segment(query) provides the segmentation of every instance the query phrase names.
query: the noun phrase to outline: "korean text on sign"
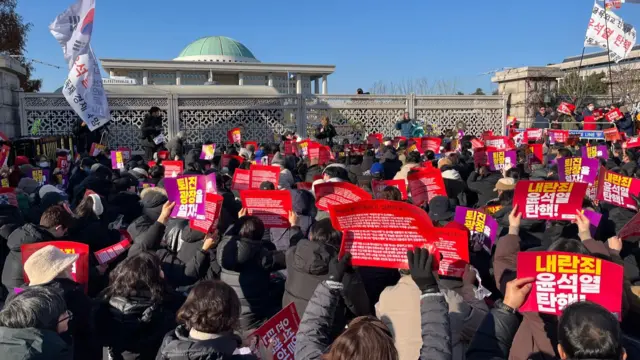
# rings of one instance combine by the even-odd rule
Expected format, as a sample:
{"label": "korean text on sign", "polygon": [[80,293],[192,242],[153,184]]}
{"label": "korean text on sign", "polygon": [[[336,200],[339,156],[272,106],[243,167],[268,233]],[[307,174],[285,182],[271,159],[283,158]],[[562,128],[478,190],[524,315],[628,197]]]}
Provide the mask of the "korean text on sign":
{"label": "korean text on sign", "polygon": [[516,186],[514,197],[514,204],[519,206],[519,211],[523,213],[523,218],[532,219],[541,219],[574,220],[577,211],[582,208],[582,199],[584,198],[588,184],[582,183],[575,183],[552,181],[520,181]]}
{"label": "korean text on sign", "polygon": [[535,277],[535,282],[531,294],[520,310],[524,312],[529,311],[558,315],[568,306],[576,302],[588,300],[598,303],[620,317],[622,286],[622,266],[587,255],[558,252],[524,252],[518,254],[518,278],[529,277]]}
{"label": "korean text on sign", "polygon": [[[595,173],[591,167],[582,163],[586,160],[577,156],[572,158],[565,158],[558,160],[563,162],[562,166],[564,170],[563,177],[560,179],[568,182],[593,182],[595,179]],[[589,181],[584,181],[587,177]]]}
{"label": "korean text on sign", "polygon": [[611,172],[607,171],[604,177],[604,181],[602,185],[602,200],[606,201],[613,204],[625,205],[625,199],[629,199],[630,188],[632,183],[632,178]]}
{"label": "korean text on sign", "polygon": [[257,336],[264,347],[267,348],[272,344],[272,352],[274,356],[274,360],[283,360],[294,359],[296,343],[296,334],[298,331],[300,320],[295,307],[295,303],[291,303],[266,322],[251,335],[251,337]]}
{"label": "korean text on sign", "polygon": [[197,189],[198,178],[195,176],[191,176],[176,179],[179,193],[180,205],[177,213],[177,217],[184,218],[196,218],[198,211],[198,206],[203,203],[203,189]]}

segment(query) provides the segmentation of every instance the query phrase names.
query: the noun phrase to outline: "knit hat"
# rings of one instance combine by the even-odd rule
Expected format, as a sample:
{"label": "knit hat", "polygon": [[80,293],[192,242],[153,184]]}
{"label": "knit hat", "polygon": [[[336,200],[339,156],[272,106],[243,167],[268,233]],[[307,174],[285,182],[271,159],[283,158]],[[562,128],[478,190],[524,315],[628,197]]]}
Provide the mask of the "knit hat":
{"label": "knit hat", "polygon": [[48,184],[46,184],[41,187],[38,193],[40,198],[42,199],[46,194],[52,192],[61,194],[61,195],[65,193],[63,192],[55,187],[55,186]]}
{"label": "knit hat", "polygon": [[45,284],[51,281],[57,277],[77,260],[79,256],[78,254],[67,254],[52,245],[47,245],[31,255],[24,264],[24,270],[29,280],[29,285],[32,286]]}
{"label": "knit hat", "polygon": [[18,184],[18,189],[22,190],[23,192],[27,194],[31,194],[35,193],[39,185],[37,181],[31,178],[21,178]]}
{"label": "knit hat", "polygon": [[90,194],[89,197],[91,197],[93,201],[93,205],[92,209],[94,214],[98,217],[102,215],[104,210],[102,202],[100,196],[96,194]]}
{"label": "knit hat", "polygon": [[515,179],[508,177],[507,178],[503,178],[499,179],[495,186],[494,191],[503,191],[514,190],[515,188],[515,183],[516,185]]}

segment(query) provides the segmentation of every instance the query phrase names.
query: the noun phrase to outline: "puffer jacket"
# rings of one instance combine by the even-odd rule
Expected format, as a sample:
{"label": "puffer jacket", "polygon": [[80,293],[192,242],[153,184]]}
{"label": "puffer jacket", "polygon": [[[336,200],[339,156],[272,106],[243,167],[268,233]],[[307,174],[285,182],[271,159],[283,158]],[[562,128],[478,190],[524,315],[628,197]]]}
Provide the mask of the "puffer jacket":
{"label": "puffer jacket", "polygon": [[209,360],[228,359],[232,360],[253,359],[257,358],[252,355],[233,355],[234,351],[242,346],[242,341],[238,336],[231,334],[224,334],[208,340],[197,340],[189,336],[189,331],[184,325],[180,325],[174,331],[170,332],[166,335],[158,352],[156,360]]}
{"label": "puffer jacket", "polygon": [[16,287],[21,287],[24,283],[21,249],[21,245],[52,241],[55,240],[54,236],[47,230],[39,226],[28,223],[14,230],[9,237],[7,243],[9,251],[2,274],[2,283],[8,292],[12,293]]}
{"label": "puffer jacket", "polygon": [[[3,268],[7,257],[9,253],[8,239],[12,232],[24,224],[24,220],[19,209],[10,205],[0,205],[0,268]],[[0,286],[0,299],[4,299],[6,295],[2,286]]]}
{"label": "puffer jacket", "polygon": [[132,222],[127,229],[133,240],[133,244],[129,250],[129,256],[132,256],[140,252],[150,250],[155,250],[159,249],[165,230],[165,225],[158,222],[157,221],[161,213],[163,204],[168,201],[165,190],[160,188],[154,188],[146,188],[141,192],[142,215]]}
{"label": "puffer jacket", "polygon": [[[322,281],[328,280],[329,263],[338,256],[338,249],[326,244],[303,239],[295,246],[289,249],[286,254],[287,278],[285,285],[285,293],[282,300],[282,307],[286,306],[293,302],[300,317],[302,317],[315,290]],[[346,273],[342,282],[345,288],[346,311],[335,315],[343,318],[350,319],[354,317],[370,314],[369,301],[363,282],[358,273]]]}
{"label": "puffer jacket", "polygon": [[2,355],[2,359],[11,360],[26,360],[30,359],[37,360],[73,360],[73,351],[70,345],[63,340],[57,333],[51,330],[44,330],[32,328],[23,328],[19,329],[4,327],[0,327],[0,352]]}
{"label": "puffer jacket", "polygon": [[[295,360],[321,359],[335,338],[329,338],[331,329],[346,324],[336,324],[333,314],[337,312],[344,304],[342,300],[342,285],[333,283],[329,285],[326,281],[318,285],[301,321],[297,335],[295,356]],[[423,343],[420,353],[420,359],[441,360],[452,360],[451,333],[447,304],[442,293],[422,297],[420,303],[422,338]]]}
{"label": "puffer jacket", "polygon": [[175,298],[162,303],[153,303],[148,296],[126,298],[122,297],[113,297],[101,301],[96,312],[96,329],[98,333],[98,338],[102,346],[106,347],[111,358],[115,360],[128,360],[133,359],[140,360],[155,359],[156,353],[162,342],[164,335],[176,326],[175,319],[176,312],[179,306],[179,301]]}
{"label": "puffer jacket", "polygon": [[[204,243],[205,234],[199,231],[186,226],[180,233],[179,247],[177,249],[177,256],[182,262],[186,263],[199,254]],[[204,263],[200,269],[199,280],[219,279],[221,269],[217,261],[217,242],[208,252],[204,260]]]}
{"label": "puffer jacket", "polygon": [[105,224],[93,214],[91,214],[85,217],[76,219],[75,223],[72,229],[70,229],[68,237],[73,241],[79,242],[88,245],[91,253],[103,249],[120,241],[121,234],[116,230],[109,230],[106,223]]}
{"label": "puffer jacket", "polygon": [[272,294],[273,289],[270,285],[270,273],[284,269],[286,265],[284,253],[276,250],[272,243],[259,240],[242,239],[236,236],[225,236],[218,246],[217,259],[221,267],[220,279],[232,287],[240,299],[241,305],[241,326],[245,329],[250,329],[265,320],[271,317],[281,309],[280,302],[281,295]]}

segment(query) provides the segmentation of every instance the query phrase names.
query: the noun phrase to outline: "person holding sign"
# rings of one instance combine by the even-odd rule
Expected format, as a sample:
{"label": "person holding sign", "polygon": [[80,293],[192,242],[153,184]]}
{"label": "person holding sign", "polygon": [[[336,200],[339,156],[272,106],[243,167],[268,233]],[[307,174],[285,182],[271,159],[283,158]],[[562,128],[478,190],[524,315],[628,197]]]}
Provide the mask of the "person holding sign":
{"label": "person holding sign", "polygon": [[[339,261],[335,259],[329,271],[329,280],[324,281],[318,285],[301,321],[298,332],[295,359],[321,359],[323,353],[329,359],[351,358],[355,360],[374,359],[382,359],[389,360],[398,359],[398,354],[391,331],[378,319],[371,317],[362,317],[354,319],[343,333],[334,340],[326,336],[332,333],[332,328],[342,328],[344,324],[335,324],[334,314],[343,308],[345,303],[341,299],[344,288],[341,282],[345,274],[353,270],[350,264],[351,255],[347,253]],[[408,262],[412,278],[421,293],[420,304],[422,331],[422,346],[419,359],[452,359],[451,333],[448,310],[448,306],[433,274],[433,256],[425,249],[416,249],[407,253]]]}
{"label": "person holding sign", "polygon": [[320,126],[319,125],[315,132],[315,137],[318,141],[324,145],[329,145],[327,146],[333,147],[333,138],[338,135],[334,126],[330,123],[330,119],[326,116],[322,116]]}
{"label": "person holding sign", "polygon": [[153,141],[155,138],[162,134],[163,127],[162,126],[162,116],[160,108],[154,106],[150,109],[148,114],[144,118],[141,128],[141,133],[140,137],[142,146],[145,152],[145,158],[147,161],[153,159],[153,154],[161,147]]}

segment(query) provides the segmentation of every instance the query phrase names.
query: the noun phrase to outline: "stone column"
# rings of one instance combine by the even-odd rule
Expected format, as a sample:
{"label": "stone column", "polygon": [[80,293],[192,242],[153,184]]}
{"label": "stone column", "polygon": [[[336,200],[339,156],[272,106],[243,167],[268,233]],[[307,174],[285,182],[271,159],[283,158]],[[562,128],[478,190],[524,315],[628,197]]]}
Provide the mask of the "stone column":
{"label": "stone column", "polygon": [[301,94],[302,92],[302,78],[300,74],[296,74],[296,94]]}
{"label": "stone column", "polygon": [[182,71],[178,70],[176,72],[176,85],[180,86],[181,84],[181,72]]}
{"label": "stone column", "polygon": [[143,85],[148,85],[148,79],[149,75],[148,70],[143,70]]}
{"label": "stone column", "polygon": [[245,85],[244,84],[244,76],[242,72],[240,72],[239,74],[238,72],[238,77],[239,81],[238,85],[241,86]]}
{"label": "stone column", "polygon": [[322,78],[322,93],[323,95],[327,95],[328,93],[327,79],[327,75],[323,75]]}
{"label": "stone column", "polygon": [[315,79],[314,80],[314,94],[319,94],[320,92],[320,82],[318,78],[317,78]]}
{"label": "stone column", "polygon": [[268,75],[268,86],[272,87],[274,86],[273,82],[274,80],[273,75],[274,74],[270,73]]}
{"label": "stone column", "polygon": [[115,73],[112,68],[111,70],[110,68],[109,73],[109,77],[112,78],[115,76]]}

